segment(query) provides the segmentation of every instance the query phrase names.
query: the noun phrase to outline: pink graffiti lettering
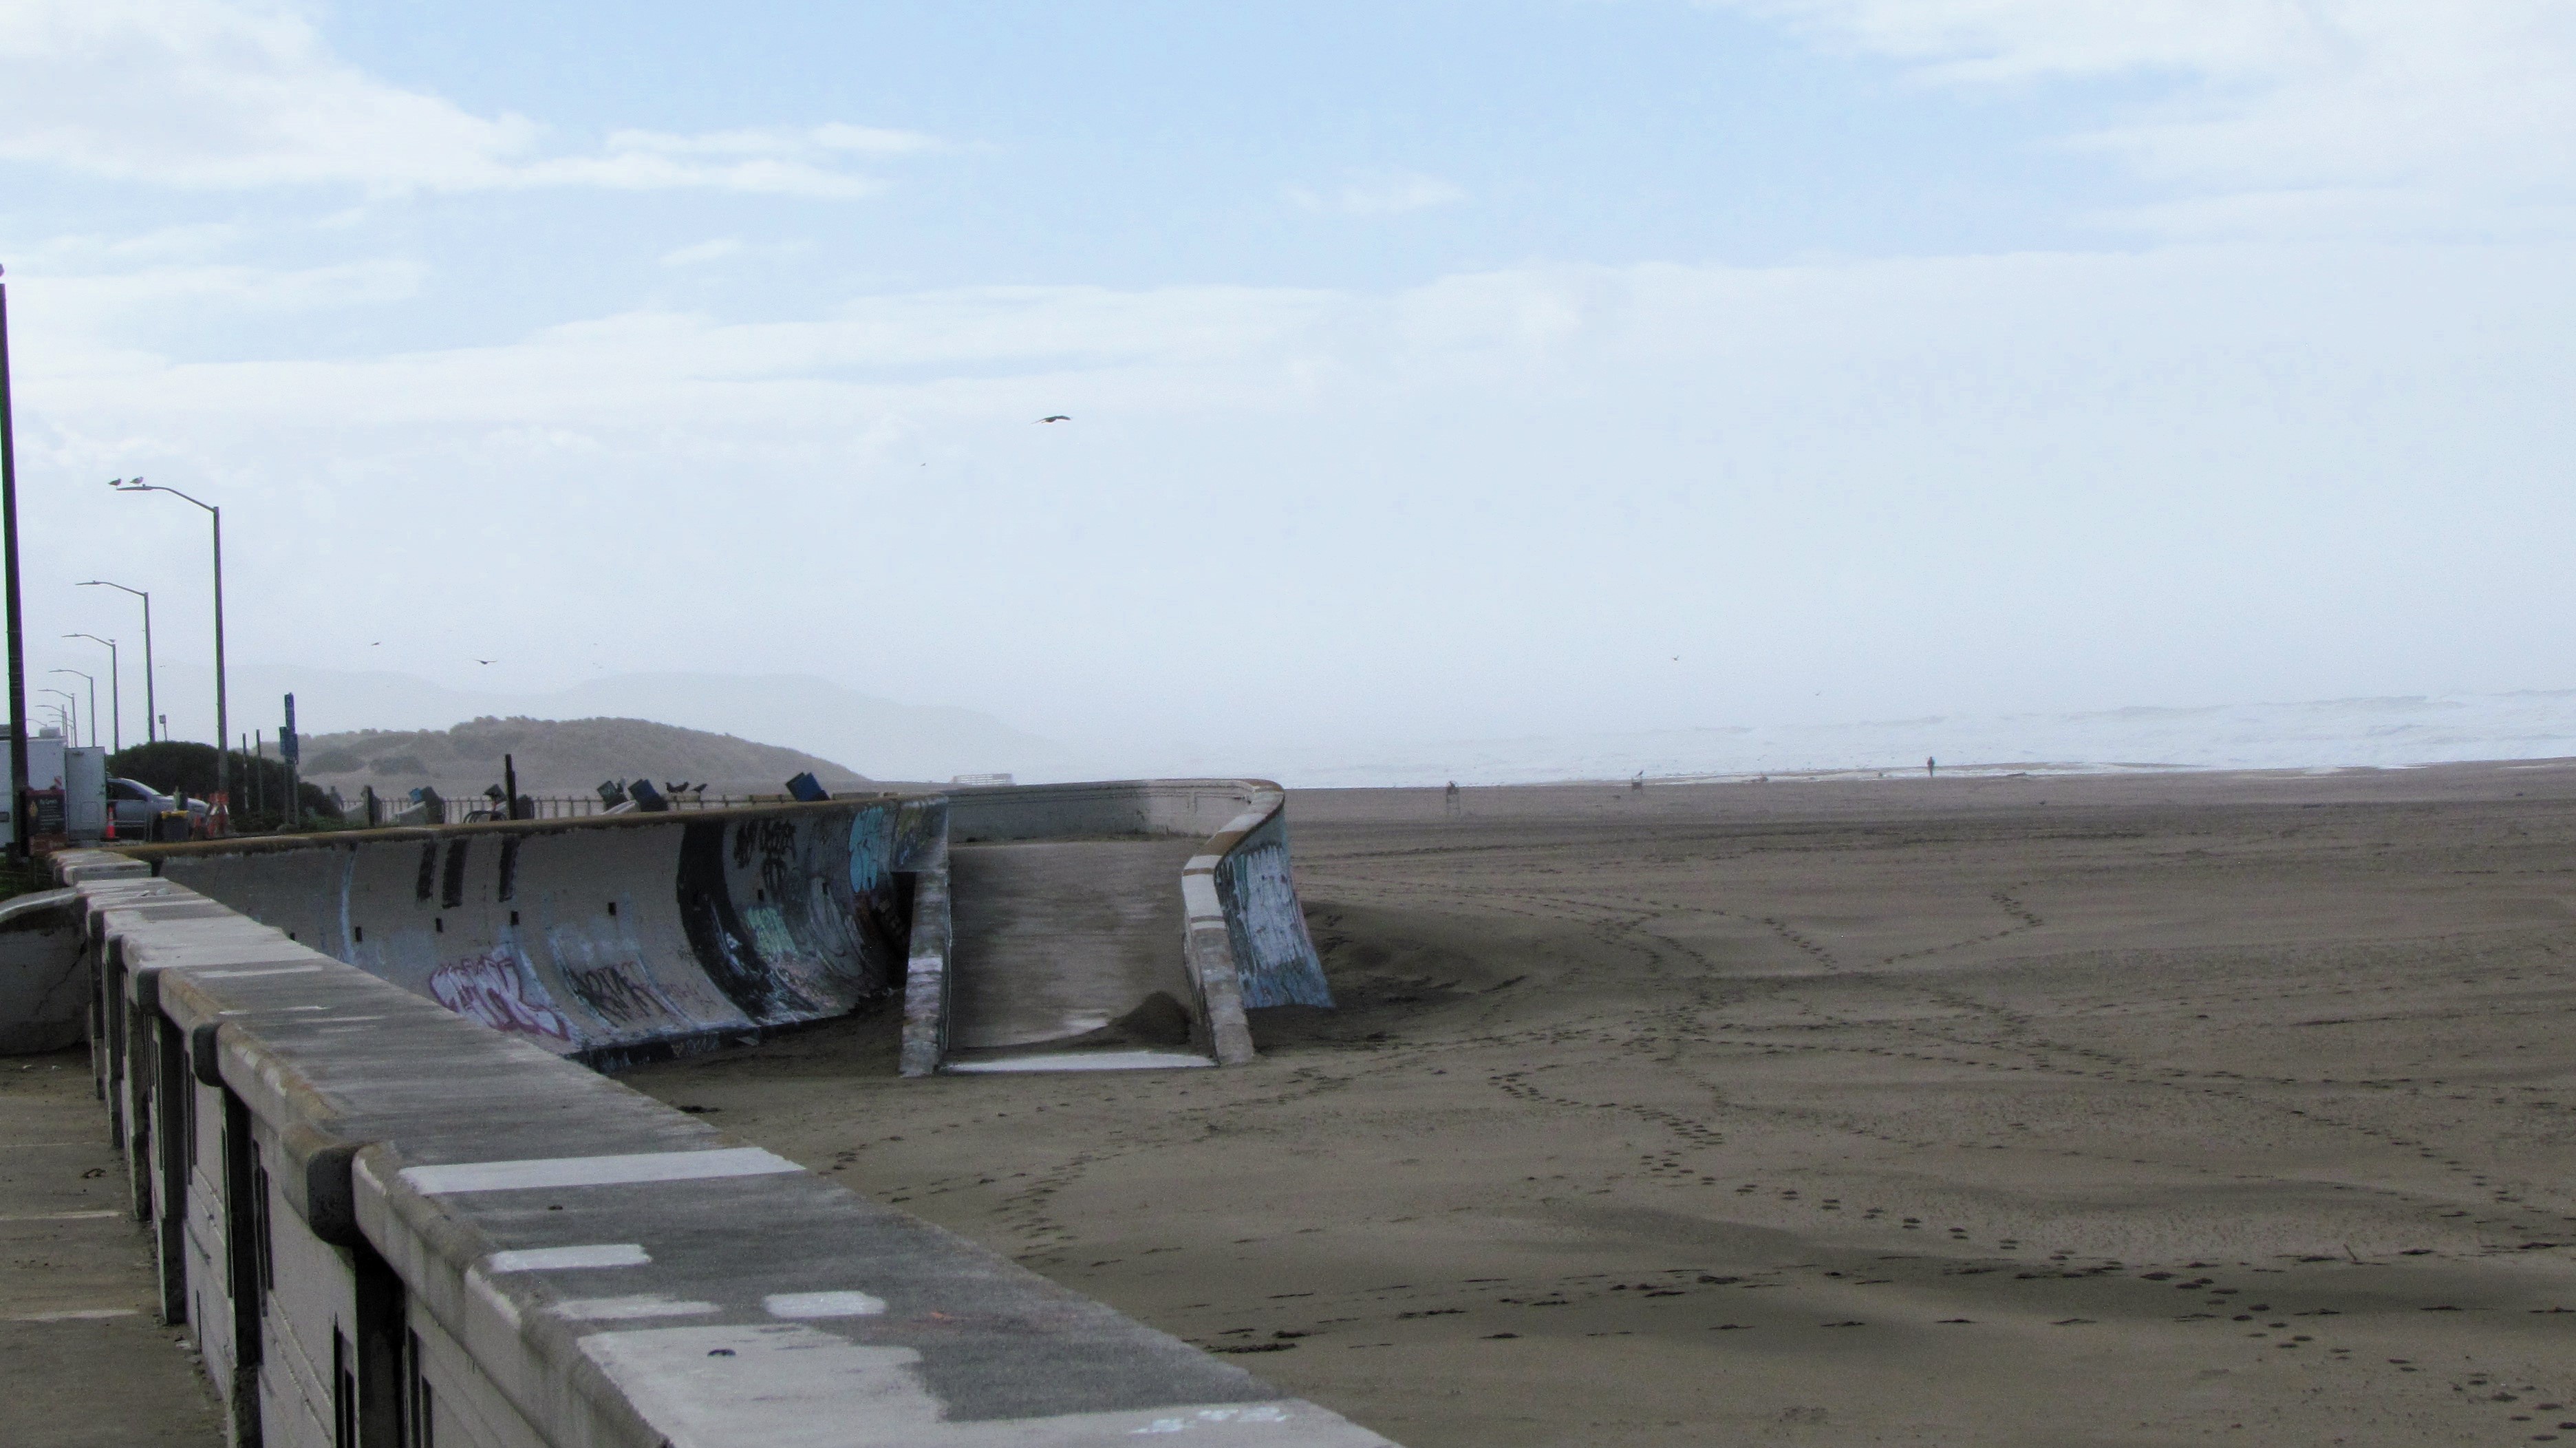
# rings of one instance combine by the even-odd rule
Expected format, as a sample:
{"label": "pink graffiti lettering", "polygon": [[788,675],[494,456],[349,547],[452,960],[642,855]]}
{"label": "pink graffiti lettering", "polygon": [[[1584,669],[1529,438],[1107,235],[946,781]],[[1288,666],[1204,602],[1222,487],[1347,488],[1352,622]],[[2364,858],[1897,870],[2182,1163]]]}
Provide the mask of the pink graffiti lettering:
{"label": "pink graffiti lettering", "polygon": [[511,952],[497,949],[481,957],[447,963],[435,969],[428,982],[429,995],[452,1011],[498,1030],[569,1041],[572,1033],[567,1019],[542,999],[528,999],[527,985]]}

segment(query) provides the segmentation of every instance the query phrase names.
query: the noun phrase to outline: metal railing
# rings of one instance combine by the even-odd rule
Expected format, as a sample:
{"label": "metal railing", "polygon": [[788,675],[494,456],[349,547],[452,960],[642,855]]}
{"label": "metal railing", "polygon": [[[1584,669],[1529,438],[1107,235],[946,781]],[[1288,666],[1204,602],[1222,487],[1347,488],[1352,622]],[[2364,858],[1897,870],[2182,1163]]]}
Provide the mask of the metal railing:
{"label": "metal railing", "polygon": [[[509,818],[503,801],[482,795],[438,799],[434,802],[416,801],[404,795],[371,795],[363,791],[358,798],[343,800],[344,815],[352,822],[383,825],[476,822]],[[557,796],[521,796],[521,818],[545,820],[580,818],[607,814],[617,807],[595,795]],[[793,802],[788,794],[723,795],[691,791],[662,796],[670,811],[694,811]],[[627,813],[644,812],[639,805]]]}

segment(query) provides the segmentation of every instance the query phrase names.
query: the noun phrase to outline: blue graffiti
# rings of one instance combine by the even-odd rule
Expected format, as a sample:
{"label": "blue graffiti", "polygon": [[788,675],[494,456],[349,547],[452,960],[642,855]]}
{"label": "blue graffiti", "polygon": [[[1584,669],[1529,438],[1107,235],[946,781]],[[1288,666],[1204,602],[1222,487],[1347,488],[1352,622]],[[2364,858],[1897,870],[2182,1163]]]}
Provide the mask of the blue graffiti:
{"label": "blue graffiti", "polygon": [[891,861],[893,841],[890,812],[882,808],[859,811],[851,820],[849,839],[849,878],[852,891],[864,898],[886,879]]}

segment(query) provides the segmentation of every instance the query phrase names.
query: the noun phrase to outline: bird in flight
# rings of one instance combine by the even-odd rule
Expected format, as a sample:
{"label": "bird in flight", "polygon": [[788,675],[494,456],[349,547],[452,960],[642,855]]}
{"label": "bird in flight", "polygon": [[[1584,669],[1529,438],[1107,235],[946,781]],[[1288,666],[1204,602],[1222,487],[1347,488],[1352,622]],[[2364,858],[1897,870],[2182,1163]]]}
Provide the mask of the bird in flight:
{"label": "bird in flight", "polygon": [[1071,420],[1068,415],[1058,414],[1043,417],[1037,420],[1041,423],[1052,423]]}
{"label": "bird in flight", "polygon": [[477,665],[488,665],[497,661],[486,659],[476,659]]}

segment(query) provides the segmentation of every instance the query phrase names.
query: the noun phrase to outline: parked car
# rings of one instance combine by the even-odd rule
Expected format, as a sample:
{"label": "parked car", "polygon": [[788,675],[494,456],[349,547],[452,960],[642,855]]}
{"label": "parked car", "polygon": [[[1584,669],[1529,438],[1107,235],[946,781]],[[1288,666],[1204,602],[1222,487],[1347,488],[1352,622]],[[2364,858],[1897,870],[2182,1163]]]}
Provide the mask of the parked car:
{"label": "parked car", "polygon": [[107,783],[107,792],[118,834],[122,837],[131,838],[143,836],[158,815],[179,810],[183,807],[176,798],[156,791],[142,782],[128,778],[110,778]]}

